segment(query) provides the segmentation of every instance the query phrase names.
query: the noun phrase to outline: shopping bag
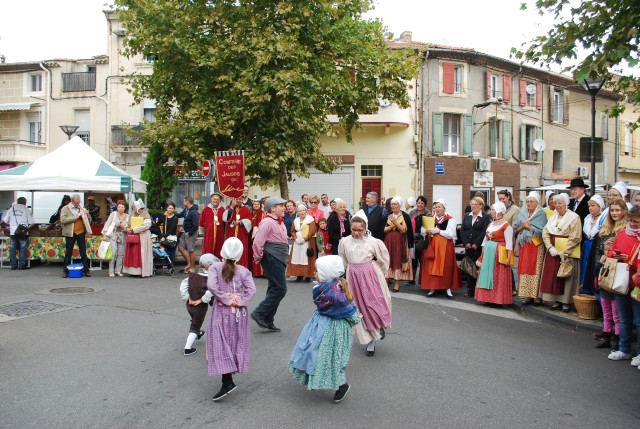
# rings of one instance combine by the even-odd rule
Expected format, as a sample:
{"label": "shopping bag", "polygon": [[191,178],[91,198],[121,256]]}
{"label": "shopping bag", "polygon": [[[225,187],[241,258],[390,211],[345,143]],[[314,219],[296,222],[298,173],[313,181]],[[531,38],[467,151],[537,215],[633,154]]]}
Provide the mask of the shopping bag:
{"label": "shopping bag", "polygon": [[560,264],[558,269],[557,276],[559,278],[570,278],[573,272],[573,265],[571,261],[568,257],[563,256],[562,255]]}
{"label": "shopping bag", "polygon": [[[508,252],[505,246],[498,245],[498,249],[499,263],[507,266],[507,262]],[[513,266],[515,263],[514,253],[512,251],[511,255],[511,259],[509,261],[508,265]]]}
{"label": "shopping bag", "polygon": [[112,252],[111,245],[109,241],[102,241],[99,247],[98,252],[98,258],[102,260],[111,260],[112,258]]}

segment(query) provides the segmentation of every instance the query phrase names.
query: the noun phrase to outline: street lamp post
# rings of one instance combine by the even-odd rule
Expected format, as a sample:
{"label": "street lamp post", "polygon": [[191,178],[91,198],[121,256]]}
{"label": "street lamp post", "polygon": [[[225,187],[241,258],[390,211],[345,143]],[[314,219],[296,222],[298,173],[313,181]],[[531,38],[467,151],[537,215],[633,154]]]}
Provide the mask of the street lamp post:
{"label": "street lamp post", "polygon": [[596,99],[597,94],[604,84],[605,80],[601,78],[586,78],[578,83],[590,94],[592,103],[592,116],[590,150],[591,184],[591,191],[594,196],[596,191],[595,172],[595,143]]}
{"label": "street lamp post", "polygon": [[71,137],[76,131],[79,127],[80,126],[72,125],[61,125],[60,127],[62,131],[66,134],[69,140],[71,139]]}

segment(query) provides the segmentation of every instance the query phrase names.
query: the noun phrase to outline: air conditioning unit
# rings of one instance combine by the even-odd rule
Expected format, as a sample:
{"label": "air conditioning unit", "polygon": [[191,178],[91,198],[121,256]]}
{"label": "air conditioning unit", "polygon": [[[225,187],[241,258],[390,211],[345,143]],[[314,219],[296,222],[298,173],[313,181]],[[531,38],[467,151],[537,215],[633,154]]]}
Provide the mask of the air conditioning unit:
{"label": "air conditioning unit", "polygon": [[578,167],[577,170],[577,176],[584,178],[587,178],[589,174],[588,172],[588,168],[586,167]]}
{"label": "air conditioning unit", "polygon": [[491,160],[489,159],[484,158],[480,158],[476,160],[476,171],[490,171],[491,169]]}

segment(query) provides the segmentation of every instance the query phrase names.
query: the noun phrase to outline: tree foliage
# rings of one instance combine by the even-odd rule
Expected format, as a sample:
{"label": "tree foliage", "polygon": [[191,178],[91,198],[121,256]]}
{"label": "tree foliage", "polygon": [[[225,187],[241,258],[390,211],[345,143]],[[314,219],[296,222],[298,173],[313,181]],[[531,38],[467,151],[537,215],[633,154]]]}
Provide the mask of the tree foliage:
{"label": "tree foliage", "polygon": [[147,204],[150,209],[158,209],[167,199],[178,182],[173,173],[172,168],[165,165],[169,158],[162,144],[151,144],[141,176],[141,179],[148,182],[147,189]]}
{"label": "tree foliage", "polygon": [[[640,0],[597,0],[583,1],[561,0],[536,0],[535,3],[540,15],[551,14],[554,18],[554,25],[548,34],[537,36],[522,50],[512,49],[512,53],[518,58],[530,61],[539,65],[559,64],[564,67],[563,71],[570,71],[578,82],[586,77],[594,78],[599,77],[607,79],[606,87],[622,96],[620,100],[610,113],[616,115],[623,111],[626,103],[634,104],[636,113],[640,104],[640,81],[638,76],[640,29]],[[581,60],[577,59],[583,52],[587,55]],[[527,9],[527,3],[522,3],[520,8]],[[640,116],[636,122],[640,124]]]}
{"label": "tree foliage", "polygon": [[371,8],[371,0],[189,0],[117,0],[117,14],[127,32],[125,55],[154,53],[157,57],[152,76],[137,76],[132,86],[136,98],[149,97],[157,100],[156,124],[144,132],[147,141],[166,144],[172,159],[193,167],[217,150],[246,149],[246,174],[254,184],[279,186],[284,197],[288,192],[286,184],[294,174],[307,175],[310,166],[329,173],[336,165],[320,153],[319,136],[330,131],[327,114],[338,114],[342,131],[350,142],[352,129],[358,126],[358,114],[376,109],[379,96],[408,107],[407,80],[416,76],[419,59],[415,53],[387,49],[381,21],[363,19],[362,14]]}

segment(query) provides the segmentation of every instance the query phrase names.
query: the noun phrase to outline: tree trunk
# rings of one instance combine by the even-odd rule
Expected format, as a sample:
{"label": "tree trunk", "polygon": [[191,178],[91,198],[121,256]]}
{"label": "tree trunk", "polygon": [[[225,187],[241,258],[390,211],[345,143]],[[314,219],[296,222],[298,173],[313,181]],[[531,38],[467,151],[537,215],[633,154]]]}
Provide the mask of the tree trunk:
{"label": "tree trunk", "polygon": [[280,166],[279,180],[280,190],[280,196],[286,200],[290,199],[289,198],[289,191],[287,177],[286,163],[281,163]]}

